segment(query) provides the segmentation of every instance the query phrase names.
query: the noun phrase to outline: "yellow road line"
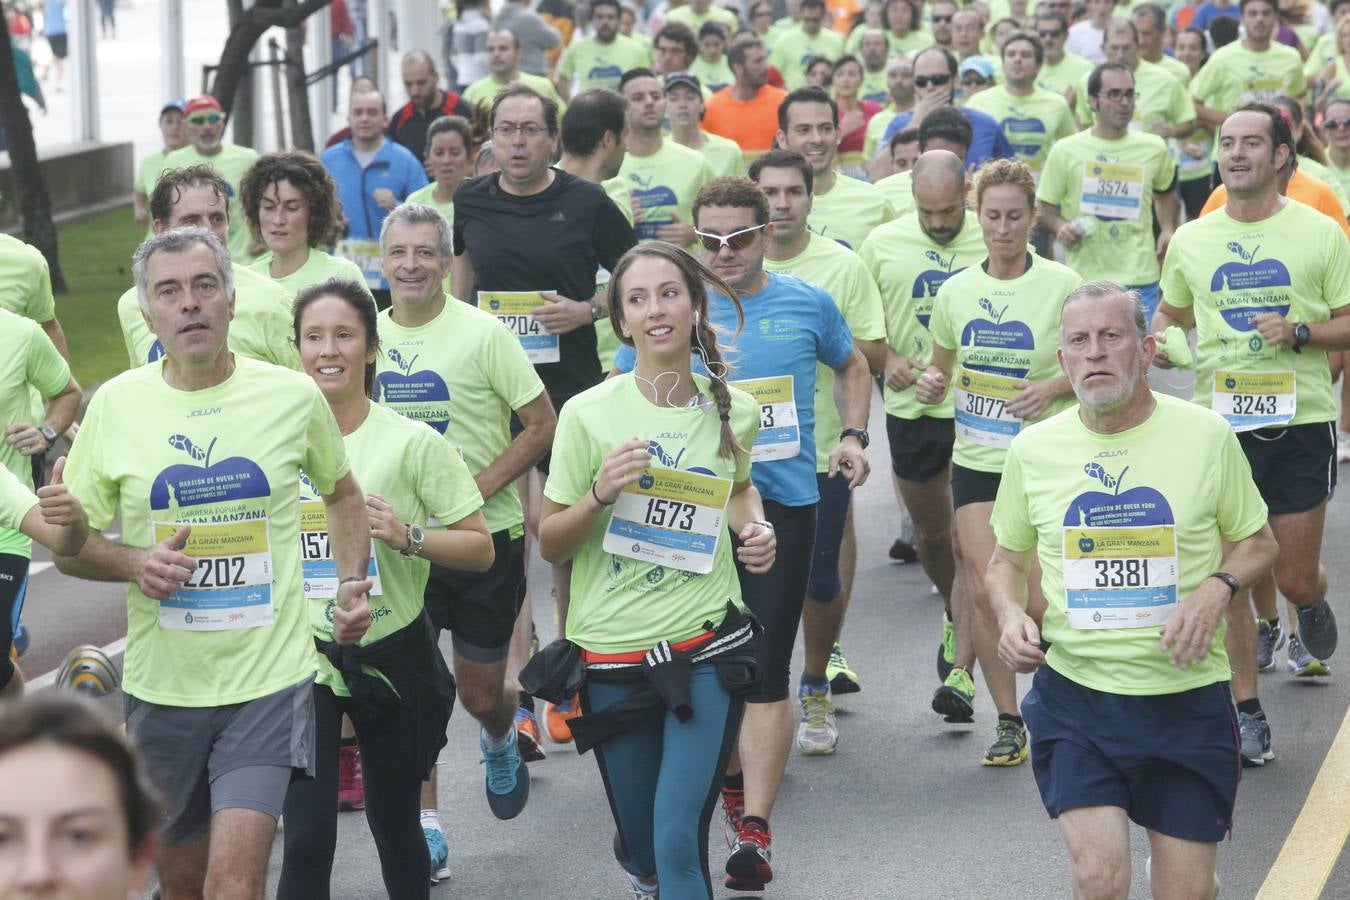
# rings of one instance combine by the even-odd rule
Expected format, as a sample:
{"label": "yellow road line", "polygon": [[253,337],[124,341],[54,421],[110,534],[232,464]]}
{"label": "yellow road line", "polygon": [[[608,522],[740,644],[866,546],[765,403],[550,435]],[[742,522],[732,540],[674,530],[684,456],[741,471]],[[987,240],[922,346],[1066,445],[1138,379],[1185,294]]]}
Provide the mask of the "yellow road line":
{"label": "yellow road line", "polygon": [[1318,900],[1350,833],[1350,711],[1347,711],[1300,812],[1277,858],[1257,895],[1256,900]]}

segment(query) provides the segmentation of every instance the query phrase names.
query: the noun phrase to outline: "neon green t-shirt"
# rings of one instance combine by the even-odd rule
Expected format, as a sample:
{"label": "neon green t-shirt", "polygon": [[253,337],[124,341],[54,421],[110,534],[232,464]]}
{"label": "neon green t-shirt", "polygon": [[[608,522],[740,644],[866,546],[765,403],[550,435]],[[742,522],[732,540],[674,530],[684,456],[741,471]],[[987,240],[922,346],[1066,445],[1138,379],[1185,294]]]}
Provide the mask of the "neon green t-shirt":
{"label": "neon green t-shirt", "polygon": [[872,185],[885,197],[898,218],[914,212],[915,206],[912,190],[912,172],[908,170],[884,177]]}
{"label": "neon green t-shirt", "polygon": [[609,197],[619,208],[631,225],[634,221],[632,195],[625,178],[620,175],[604,181],[601,185]]}
{"label": "neon green t-shirt", "polygon": [[1324,182],[1330,187],[1340,202],[1343,213],[1350,212],[1350,200],[1347,196],[1344,188],[1331,168],[1309,157],[1299,155],[1298,160],[1298,170]]}
{"label": "neon green t-shirt", "polygon": [[231,259],[237,267],[247,266],[253,259],[250,249],[252,241],[239,197],[240,187],[243,175],[259,157],[258,153],[250,148],[223,142],[215,155],[205,157],[191,144],[167,154],[164,158],[161,172],[201,164],[208,165],[226,181],[232,192],[228,200],[229,223],[227,244]]}
{"label": "neon green t-shirt", "polygon": [[[724,525],[718,534],[712,568],[707,574],[695,574],[667,565],[641,561],[604,551],[603,539],[616,507],[606,507],[574,557],[571,579],[572,597],[565,628],[568,638],[589,651],[612,653],[649,649],[663,639],[675,643],[705,632],[704,622],[721,622],[728,602],[743,608],[729,534]],[[616,446],[637,436],[648,441],[653,467],[693,471],[738,483],[750,480],[749,452],[732,459],[717,455],[722,427],[715,407],[659,408],[640,392],[632,373],[608,380],[568,400],[560,414],[545,497],[564,506],[572,506],[590,492],[605,456]],[[759,428],[759,408],[749,395],[732,387],[731,425],[742,447],[752,447]],[[705,396],[710,398],[707,379],[694,375]]]}
{"label": "neon green t-shirt", "polygon": [[859,93],[860,99],[877,103],[883,106],[887,105],[890,101],[887,71],[885,67],[875,72],[866,69],[864,64],[863,78]]}
{"label": "neon green t-shirt", "polygon": [[430,206],[438,210],[453,228],[453,213],[454,209],[453,202],[442,203],[435,199],[435,193],[438,184],[434,181],[409,194],[404,203],[418,203]]}
{"label": "neon green t-shirt", "polygon": [[[235,283],[235,314],[230,324],[228,340],[230,349],[240,355],[299,371],[301,366],[294,340],[291,294],[277,282],[247,267],[236,264],[233,268]],[[135,286],[118,298],[117,311],[131,369],[160,359],[164,353],[162,345],[146,324],[140,308]]]}
{"label": "neon green t-shirt", "polygon": [[[41,397],[52,397],[64,390],[71,380],[69,367],[46,334],[36,322],[0,308],[0,432],[9,425],[20,423],[41,426],[41,417],[34,422],[31,391],[35,390]],[[0,466],[15,475],[23,485],[32,488],[32,460],[7,442],[0,440]],[[11,554],[28,557],[31,552],[31,541],[16,530],[0,529],[0,554]]]}
{"label": "neon green t-shirt", "polygon": [[1093,63],[1075,54],[1066,52],[1058,64],[1052,64],[1047,60],[1042,66],[1037,76],[1036,83],[1038,87],[1066,98],[1071,89],[1077,92],[1079,83],[1093,70]]}
{"label": "neon green t-shirt", "polygon": [[202,557],[181,602],[151,600],[133,583],[127,584],[128,626],[123,690],[138,699],[169,706],[210,707],[244,702],[290,687],[316,672],[317,658],[310,636],[301,575],[299,478],[302,469],[321,493],[328,494],[350,470],[336,422],[319,388],[307,376],[235,355],[235,371],[221,384],[199,391],[177,391],[164,382],[162,365],[136,367],[106,383],[93,397],[66,464],[65,481],[87,511],[91,527],[104,531],[120,513],[123,544],[147,548],[187,523],[193,528],[184,552]]}
{"label": "neon green t-shirt", "polygon": [[[609,372],[619,347],[618,337],[606,319],[596,323],[597,353],[602,372]],[[634,220],[632,198],[627,181],[624,176],[620,175],[601,183],[606,193],[632,225]],[[602,291],[610,282],[611,273],[602,265],[598,265],[596,280],[596,293]],[[733,143],[739,161],[740,149]]]}
{"label": "neon green t-shirt", "polygon": [[[491,106],[496,94],[508,84],[500,82],[490,74],[468,86],[461,95],[472,107]],[[546,77],[526,72],[519,71],[517,81],[532,88],[542,95],[554,100],[559,106],[560,115],[565,109],[565,105],[552,82]]]}
{"label": "neon green t-shirt", "polygon": [[[25,517],[38,503],[38,498],[20,479],[6,468],[0,466],[0,536],[10,533],[21,534],[19,530]],[[5,553],[12,553],[12,550],[0,550]]]}
{"label": "neon green t-shirt", "polygon": [[[966,268],[981,263],[987,255],[977,214],[967,210],[961,229],[949,244],[938,244],[922,230],[916,215],[908,215],[879,227],[864,242],[858,254],[881,289],[888,346],[897,354],[911,357],[925,366],[931,361],[932,345],[929,324],[938,290],[947,279]],[[886,387],[883,392],[886,413],[906,420],[920,417],[951,418],[953,411],[950,397],[935,405],[921,404],[911,388],[898,392]]]}
{"label": "neon green t-shirt", "polygon": [[1190,94],[1210,108],[1227,113],[1248,102],[1259,101],[1267,102],[1282,94],[1297,98],[1306,91],[1306,80],[1302,70],[1303,61],[1297,50],[1275,42],[1267,51],[1258,53],[1245,48],[1239,39],[1215,51],[1190,82]]}
{"label": "neon green t-shirt", "polygon": [[1077,130],[1069,107],[1061,95],[1042,89],[1033,89],[1028,96],[1018,96],[1011,93],[1006,86],[1000,84],[980,92],[966,102],[968,107],[988,114],[998,122],[1017,156],[1035,172],[1040,173],[1052,142],[1074,135]]}
{"label": "neon green t-shirt", "polygon": [[[42,325],[56,319],[56,311],[48,264],[38,249],[12,236],[0,234],[0,308],[32,320]],[[31,415],[34,420],[40,420],[45,410],[45,400],[36,389],[30,391]]]}
{"label": "neon green t-shirt", "polygon": [[630,152],[625,154],[619,175],[626,183],[639,208],[635,225],[635,232],[639,240],[655,240],[660,227],[677,220],[692,225],[692,203],[699,189],[715,177],[704,155],[663,137],[660,150],[647,156],[637,156]]}
{"label": "neon green t-shirt", "polygon": [[709,90],[714,92],[734,82],[734,76],[731,70],[725,54],[715,63],[708,61],[700,53],[691,63],[689,71],[698,77],[702,86]]}
{"label": "neon green t-shirt", "polygon": [[1250,321],[1252,314],[1278,311],[1295,323],[1327,322],[1333,311],[1350,303],[1350,247],[1337,223],[1309,206],[1289,200],[1280,211],[1260,222],[1244,223],[1232,219],[1224,207],[1180,227],[1169,246],[1161,284],[1164,302],[1177,309],[1194,308],[1197,336],[1195,403],[1211,408],[1217,373],[1292,373],[1297,407],[1289,424],[1323,423],[1337,416],[1326,351],[1304,346],[1299,353],[1266,344]]}
{"label": "neon green t-shirt", "polygon": [[1327,182],[1334,187],[1339,187],[1342,192],[1350,195],[1350,168],[1337,168],[1334,164],[1326,168],[1330,180]]}
{"label": "neon green t-shirt", "polygon": [[[1002,411],[1003,402],[1015,395],[1012,385],[1018,380],[1043,381],[1061,375],[1056,355],[1062,302],[1083,280],[1074,270],[1028,252],[1032,264],[1021,277],[1008,281],[991,278],[978,263],[947,279],[938,290],[928,327],[934,344],[956,351],[953,370],[948,381],[957,428],[952,462],[970,469],[993,473],[1001,473],[1009,441],[1018,431],[1020,421]],[[1050,404],[1042,419],[1076,403],[1072,396],[1059,398]]]}
{"label": "neon green t-shirt", "polygon": [[1172,56],[1164,54],[1157,62],[1141,59],[1140,64],[1146,63],[1158,66],[1169,74],[1183,86],[1188,85],[1191,79],[1191,73],[1186,64]]}
{"label": "neon green t-shirt", "polygon": [[313,247],[306,261],[297,271],[280,278],[273,278],[270,274],[270,267],[273,257],[272,251],[267,251],[248,267],[254,271],[274,281],[294,297],[307,287],[335,278],[341,278],[355,282],[369,293],[366,281],[361,269],[349,260],[333,256]]}
{"label": "neon green t-shirt", "polygon": [[878,226],[895,218],[895,212],[883,194],[870,184],[842,173],[836,173],[835,184],[827,193],[813,193],[812,207],[808,217],[808,228],[815,234],[834,240],[855,251],[871,231]]}
{"label": "neon green t-shirt", "polygon": [[[379,314],[379,334],[383,348],[378,361],[376,400],[402,415],[428,424],[458,450],[474,476],[497,460],[511,445],[510,414],[541,395],[545,389],[519,340],[493,316],[447,295],[445,309],[429,323],[413,328],[397,325],[388,309]],[[483,511],[491,532],[507,530],[513,539],[523,534],[523,513],[514,482],[484,500]]]}
{"label": "neon green t-shirt", "polygon": [[806,66],[811,58],[819,56],[832,61],[844,54],[844,38],[838,33],[823,27],[815,36],[809,35],[800,26],[786,30],[776,41],[768,61],[782,73],[786,89],[791,91],[805,84]]}
{"label": "neon green t-shirt", "polygon": [[650,51],[635,39],[621,34],[616,34],[611,44],[603,44],[593,37],[575,39],[564,52],[559,63],[559,73],[573,84],[573,94],[592,88],[604,88],[618,92],[621,75],[629,69],[650,66]]}
{"label": "neon green t-shirt", "polygon": [[[473,478],[456,451],[428,426],[403,417],[373,402],[364,423],[343,438],[354,476],[364,492],[378,494],[389,502],[402,522],[427,526],[429,521],[452,525],[482,507],[482,500]],[[369,595],[373,623],[358,644],[367,645],[390,635],[412,622],[421,613],[431,563],[419,557],[403,555],[378,538],[373,543],[380,590]],[[321,499],[303,477],[300,485],[304,530],[327,534],[326,517]],[[333,599],[311,595],[308,604],[310,628],[316,637],[331,642]],[[324,656],[318,655],[317,683],[327,685],[337,696],[351,696],[341,675]]]}
{"label": "neon green t-shirt", "polygon": [[[766,271],[790,274],[821,287],[829,294],[842,313],[856,342],[884,340],[886,335],[881,297],[876,282],[857,254],[836,242],[811,233],[805,250],[795,257],[780,261],[763,259]],[[818,362],[814,398],[817,473],[827,473],[829,456],[838,445],[843,427],[833,393],[834,370]]]}
{"label": "neon green t-shirt", "polygon": [[875,157],[880,147],[880,142],[892,120],[899,114],[894,108],[893,104],[888,104],[868,121],[864,135],[864,158],[869,160]]}
{"label": "neon green t-shirt", "polygon": [[1035,551],[1042,568],[1041,585],[1048,604],[1041,626],[1042,637],[1051,643],[1046,664],[1065,677],[1097,691],[1136,696],[1171,694],[1230,679],[1223,621],[1212,637],[1204,659],[1182,669],[1171,665],[1160,641],[1163,624],[1177,602],[1189,596],[1213,572],[1221,568],[1222,540],[1241,541],[1261,530],[1268,512],[1255,486],[1242,447],[1221,418],[1168,395],[1154,394],[1158,406],[1144,423],[1120,433],[1102,434],[1085,428],[1075,407],[1030,428],[1012,442],[991,521],[999,545],[1014,551]]}
{"label": "neon green t-shirt", "polygon": [[741,149],[736,142],[724,137],[701,130],[700,134],[703,139],[703,144],[695,150],[703,155],[712,170],[714,177],[745,175],[746,167]]}
{"label": "neon green t-shirt", "polygon": [[1318,76],[1328,63],[1337,58],[1336,36],[1333,30],[1320,36],[1313,45],[1303,69],[1305,76],[1310,79]]}
{"label": "neon green t-shirt", "polygon": [[[1174,126],[1192,121],[1196,118],[1194,106],[1184,82],[1178,80],[1171,72],[1159,65],[1140,60],[1134,73],[1135,87],[1139,94],[1129,126],[1130,130],[1151,132],[1158,121]],[[1095,117],[1088,105],[1088,74],[1082,77],[1077,87],[1076,112],[1085,129],[1091,127]]]}
{"label": "neon green t-shirt", "polygon": [[1037,200],[1058,206],[1064,219],[1087,218],[1094,223],[1091,233],[1067,250],[1067,265],[1091,279],[1109,279],[1132,287],[1157,282],[1159,272],[1153,228],[1153,193],[1169,190],[1175,180],[1176,164],[1163,139],[1150,133],[1129,132],[1119,140],[1107,141],[1086,130],[1053,144],[1037,188]]}
{"label": "neon green t-shirt", "polygon": [[718,22],[728,29],[728,36],[734,33],[739,26],[738,20],[734,12],[711,4],[706,11],[701,15],[695,12],[688,4],[671,10],[666,13],[665,22],[682,24],[689,28],[697,38],[701,26],[708,21]]}
{"label": "neon green t-shirt", "polygon": [[[931,32],[921,27],[912,28],[903,38],[888,29],[883,29],[887,40],[890,59],[900,55],[912,55],[935,42]],[[845,52],[855,55],[860,55],[862,36],[869,26],[860,23],[851,30],[845,43]],[[885,92],[885,71],[880,74],[884,94]]]}
{"label": "neon green t-shirt", "polygon": [[[134,190],[144,195],[147,200],[147,204],[161,173],[164,169],[164,161],[168,151],[161,149],[148,154],[142,161],[137,174]],[[153,237],[153,221],[147,221],[146,238]]]}

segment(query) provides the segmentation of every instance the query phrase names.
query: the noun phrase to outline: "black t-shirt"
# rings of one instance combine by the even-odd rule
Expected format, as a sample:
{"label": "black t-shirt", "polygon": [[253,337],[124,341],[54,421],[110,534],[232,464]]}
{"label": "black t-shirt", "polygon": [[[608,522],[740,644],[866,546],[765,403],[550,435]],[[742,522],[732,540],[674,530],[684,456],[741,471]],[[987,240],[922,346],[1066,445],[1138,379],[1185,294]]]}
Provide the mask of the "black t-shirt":
{"label": "black t-shirt", "polygon": [[[478,291],[525,291],[550,290],[573,300],[587,301],[594,295],[598,266],[612,270],[622,255],[638,242],[631,225],[599,185],[555,168],[553,183],[538,194],[516,196],[500,188],[499,172],[462,182],[454,196],[454,251],[457,256],[467,251],[475,273],[474,296],[464,299],[476,304]],[[556,408],[574,395],[602,381],[594,326],[587,325],[560,336],[560,362],[536,365]]]}
{"label": "black t-shirt", "polygon": [[385,135],[405,147],[420,161],[424,161],[428,130],[433,121],[441,116],[456,115],[466,118],[472,125],[474,118],[474,109],[460,95],[452,91],[445,91],[442,102],[437,109],[424,111],[416,107],[409,101],[391,116]]}

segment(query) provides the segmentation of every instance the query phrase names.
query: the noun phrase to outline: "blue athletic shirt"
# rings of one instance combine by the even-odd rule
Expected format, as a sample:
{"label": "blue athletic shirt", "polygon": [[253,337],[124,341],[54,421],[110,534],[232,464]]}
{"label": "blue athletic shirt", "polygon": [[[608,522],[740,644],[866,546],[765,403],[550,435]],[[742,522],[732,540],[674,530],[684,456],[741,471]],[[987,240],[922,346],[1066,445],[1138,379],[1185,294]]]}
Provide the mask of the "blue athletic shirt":
{"label": "blue athletic shirt", "polygon": [[[735,308],[727,297],[711,292],[709,314],[727,346],[726,357],[731,381],[790,375],[793,382],[793,397],[800,433],[800,451],[794,458],[754,463],[750,477],[763,498],[792,508],[818,502],[814,429],[814,400],[817,362],[835,369],[845,364],[853,349],[853,336],[837,305],[825,289],[787,274],[767,273],[769,280],[763,292],[741,298],[746,322],[738,335]],[[634,348],[623,344],[614,358],[615,370],[630,372],[636,363]],[[700,374],[708,374],[696,352],[693,369]]]}
{"label": "blue athletic shirt", "polygon": [[[999,122],[987,114],[967,107],[956,107],[967,119],[972,127],[972,142],[965,159],[967,169],[972,169],[996,158],[1015,158],[1015,152],[1007,139]],[[913,115],[911,111],[896,116],[887,127],[879,144],[878,148],[888,148],[893,136],[908,127]]]}

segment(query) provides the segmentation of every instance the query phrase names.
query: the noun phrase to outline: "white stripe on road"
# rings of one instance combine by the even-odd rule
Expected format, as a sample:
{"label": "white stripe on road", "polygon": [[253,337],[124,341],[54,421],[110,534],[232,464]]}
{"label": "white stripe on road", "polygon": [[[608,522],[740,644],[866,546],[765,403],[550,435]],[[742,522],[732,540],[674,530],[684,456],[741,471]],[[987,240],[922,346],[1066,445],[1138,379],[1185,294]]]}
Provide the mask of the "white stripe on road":
{"label": "white stripe on road", "polygon": [[30,562],[28,573],[29,577],[35,576],[49,569],[54,567],[54,563],[48,561]]}
{"label": "white stripe on road", "polygon": [[[53,686],[60,671],[59,668],[43,674],[34,679],[25,682],[25,690],[37,691]],[[100,648],[103,653],[111,659],[123,653],[127,644],[127,640],[125,636]]]}

